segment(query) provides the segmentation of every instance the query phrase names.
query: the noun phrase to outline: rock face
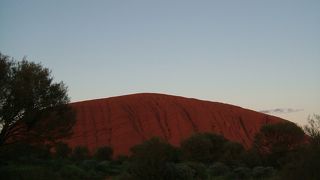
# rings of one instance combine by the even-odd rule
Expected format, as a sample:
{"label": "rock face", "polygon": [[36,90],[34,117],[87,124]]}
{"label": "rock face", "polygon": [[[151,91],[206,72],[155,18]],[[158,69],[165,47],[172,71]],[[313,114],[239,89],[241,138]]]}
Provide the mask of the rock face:
{"label": "rock face", "polygon": [[73,128],[73,135],[65,140],[71,147],[80,145],[87,146],[91,152],[95,149],[102,146],[109,146],[113,148],[115,156],[122,154],[128,154],[131,147],[144,141],[152,137],[157,136],[165,139],[170,143],[174,145],[179,145],[182,140],[188,138],[192,133],[199,132],[211,132],[223,135],[227,139],[241,143],[248,149],[251,145],[255,135],[259,130],[262,125],[269,123],[277,123],[285,120],[272,116],[235,106],[221,103],[205,101],[169,95],[145,93],[94,100],[72,103],[71,106],[75,109],[77,116],[77,121]]}

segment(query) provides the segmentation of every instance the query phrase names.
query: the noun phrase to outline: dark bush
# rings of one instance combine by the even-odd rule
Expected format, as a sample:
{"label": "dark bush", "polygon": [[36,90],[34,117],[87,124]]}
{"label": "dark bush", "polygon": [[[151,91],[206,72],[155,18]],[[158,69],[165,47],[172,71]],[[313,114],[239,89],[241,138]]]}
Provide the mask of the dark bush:
{"label": "dark bush", "polygon": [[69,157],[69,156],[72,151],[72,150],[67,144],[62,142],[58,142],[55,146],[55,157],[60,158],[65,158]]}
{"label": "dark bush", "polygon": [[61,177],[65,178],[66,179],[75,179],[73,180],[82,179],[87,179],[88,177],[88,173],[86,171],[75,165],[67,165],[62,167],[59,173],[60,173]]}
{"label": "dark bush", "polygon": [[164,174],[163,173],[163,178],[167,180],[193,180],[196,175],[196,171],[186,164],[184,163],[177,163],[179,164],[173,163],[167,163],[166,166],[166,170]]}
{"label": "dark bush", "polygon": [[101,161],[110,160],[112,159],[113,151],[111,147],[103,146],[105,147],[101,147],[97,149],[93,156],[95,159]]}
{"label": "dark bush", "polygon": [[72,159],[78,161],[82,161],[89,158],[89,153],[87,147],[83,146],[78,146],[74,148],[71,155]]}
{"label": "dark bush", "polygon": [[220,161],[228,165],[233,166],[237,166],[241,164],[242,163],[241,160],[245,154],[245,151],[242,145],[238,143],[229,141],[224,144],[222,158],[221,156]]}
{"label": "dark bush", "polygon": [[170,162],[176,162],[178,158],[178,153],[176,149],[172,146],[166,142],[158,138],[153,138],[141,144],[135,146],[131,149],[132,153],[128,166],[127,171],[133,178],[140,179],[164,179],[163,174],[166,170],[166,164]]}
{"label": "dark bush", "polygon": [[90,159],[86,160],[83,160],[79,165],[81,168],[87,171],[92,170],[92,169],[95,170],[97,168],[98,164],[99,163],[95,160]]}
{"label": "dark bush", "polygon": [[262,127],[259,133],[255,136],[254,143],[254,147],[258,153],[262,156],[264,161],[266,165],[275,167],[279,167],[283,166],[286,157],[290,152],[298,150],[305,142],[305,135],[302,129],[295,124],[291,122],[284,122],[282,123],[272,124],[268,124]]}
{"label": "dark bush", "polygon": [[230,168],[226,165],[222,163],[218,162],[216,163],[215,163],[209,166],[207,172],[210,177],[224,176],[228,174],[230,172]]}
{"label": "dark bush", "polygon": [[115,163],[118,164],[122,164],[127,161],[128,161],[129,157],[125,155],[121,155],[117,156],[117,158],[115,159]]}
{"label": "dark bush", "polygon": [[123,170],[123,166],[118,164],[111,161],[101,161],[103,162],[99,162],[96,167],[96,171],[101,172],[104,174],[109,175],[115,175],[120,174]]}
{"label": "dark bush", "polygon": [[207,178],[206,166],[202,163],[194,162],[186,162],[185,164],[189,166],[189,167],[195,171],[194,179],[199,179],[199,180],[201,179],[202,180]]}
{"label": "dark bush", "polygon": [[252,177],[255,178],[260,179],[272,177],[275,173],[275,169],[272,167],[268,167],[256,166],[258,167],[254,167],[252,170]]}
{"label": "dark bush", "polygon": [[320,179],[320,169],[319,171],[320,163],[320,148],[315,148],[315,147],[311,145],[312,146],[307,146],[303,149],[296,153],[292,153],[292,158],[286,162],[286,163],[282,168],[280,174],[283,179],[290,179],[294,180],[305,179],[316,180]]}
{"label": "dark bush", "polygon": [[49,169],[45,167],[36,166],[30,165],[11,165],[7,166],[4,166],[0,167],[0,179],[7,180],[17,180],[15,179],[24,180],[44,180],[42,179],[50,180],[54,180],[59,179],[59,176]]}
{"label": "dark bush", "polygon": [[50,158],[50,154],[49,147],[42,145],[34,146],[29,144],[23,143],[14,143],[16,144],[6,145],[0,147],[0,158],[3,162],[2,163],[5,161],[13,161],[28,162],[32,161],[36,159],[48,159]]}
{"label": "dark bush", "polygon": [[260,155],[256,150],[256,149],[253,148],[244,152],[241,158],[241,162],[247,166],[251,168],[258,166],[262,166],[263,164],[262,159]]}
{"label": "dark bush", "polygon": [[235,179],[239,179],[244,180],[249,179],[251,176],[251,170],[249,168],[245,167],[238,167],[233,170],[233,175]]}
{"label": "dark bush", "polygon": [[208,133],[198,133],[200,134],[195,134],[190,137],[182,142],[181,144],[181,148],[184,160],[189,161],[194,161],[199,162],[206,163],[208,164],[212,162],[217,161],[220,159],[224,149],[224,145],[227,141],[225,138],[219,135],[212,134]]}

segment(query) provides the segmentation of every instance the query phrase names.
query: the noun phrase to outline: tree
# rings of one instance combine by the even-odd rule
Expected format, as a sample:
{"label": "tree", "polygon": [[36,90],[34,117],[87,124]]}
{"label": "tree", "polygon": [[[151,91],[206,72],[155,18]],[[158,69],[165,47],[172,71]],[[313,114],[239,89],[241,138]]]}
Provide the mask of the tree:
{"label": "tree", "polygon": [[63,82],[53,82],[53,78],[49,69],[45,68],[40,64],[30,62],[23,58],[22,61],[18,62],[8,56],[4,55],[0,53],[0,132],[0,145],[12,143],[19,141],[26,141],[31,140],[32,142],[39,141],[43,141],[48,142],[69,135],[70,131],[75,119],[74,117],[74,113],[68,105],[69,99],[67,95],[67,89]]}
{"label": "tree", "polygon": [[293,154],[291,159],[287,163],[284,167],[281,174],[283,179],[294,179],[292,180],[299,179],[320,179],[320,173],[319,169],[320,165],[320,115],[313,115],[308,118],[308,124],[304,126],[304,130],[308,137],[308,143],[301,150],[294,154]]}
{"label": "tree", "polygon": [[72,150],[67,144],[62,142],[58,142],[55,146],[55,157],[58,158],[68,158],[68,157],[72,151]]}
{"label": "tree", "polygon": [[154,180],[169,179],[164,177],[167,171],[167,163],[174,163],[178,161],[178,152],[176,148],[172,146],[168,143],[158,138],[152,138],[146,141],[141,144],[134,146],[131,150],[132,154],[130,158],[129,166],[127,170],[128,174],[134,179],[147,179]]}
{"label": "tree", "polygon": [[268,124],[262,127],[259,133],[255,136],[254,145],[259,151],[259,152],[263,154],[264,153],[266,154],[271,153],[277,151],[288,151],[293,149],[301,145],[305,140],[305,135],[302,129],[293,123],[289,122],[285,122],[281,123],[273,124]]}
{"label": "tree", "polygon": [[181,143],[181,148],[183,156],[186,160],[191,161],[206,163],[211,163],[220,159],[223,153],[224,148],[224,144],[228,141],[222,136],[208,133],[197,133],[185,140]]}
{"label": "tree", "polygon": [[94,158],[101,161],[110,160],[112,159],[113,151],[114,150],[110,147],[106,146],[102,147],[101,147],[97,149],[93,156],[94,156]]}
{"label": "tree", "polygon": [[281,122],[283,123],[272,124],[268,124],[262,127],[259,133],[255,136],[254,143],[254,147],[261,156],[265,157],[266,162],[270,165],[279,166],[281,163],[289,153],[294,151],[301,147],[301,145],[305,143],[306,139],[305,135],[302,129],[295,124],[291,122]]}
{"label": "tree", "polygon": [[82,161],[89,158],[89,151],[87,147],[83,146],[76,146],[73,150],[71,156],[72,159],[78,161]]}
{"label": "tree", "polygon": [[320,115],[318,115],[314,114],[314,115],[308,118],[308,125],[305,125],[304,128],[305,133],[310,137],[311,143],[312,145],[317,147],[320,148]]}
{"label": "tree", "polygon": [[241,144],[240,143],[228,141],[224,144],[222,157],[221,157],[220,161],[223,162],[228,165],[236,165],[241,164],[241,160],[245,155],[245,150]]}

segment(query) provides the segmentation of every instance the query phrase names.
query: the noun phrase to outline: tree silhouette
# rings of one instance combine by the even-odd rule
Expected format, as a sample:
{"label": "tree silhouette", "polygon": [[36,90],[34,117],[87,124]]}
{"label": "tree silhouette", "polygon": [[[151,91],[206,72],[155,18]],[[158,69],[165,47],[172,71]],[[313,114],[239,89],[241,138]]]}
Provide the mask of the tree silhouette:
{"label": "tree silhouette", "polygon": [[281,122],[283,123],[272,124],[268,124],[262,127],[259,133],[255,137],[254,143],[254,147],[259,154],[263,157],[268,165],[277,166],[281,166],[285,160],[286,156],[291,152],[298,150],[302,145],[306,143],[306,137],[302,129],[295,124],[291,122]]}
{"label": "tree silhouette", "polygon": [[55,83],[49,69],[42,67],[42,65],[27,61],[25,57],[20,63],[7,56],[0,53],[0,145],[12,143],[19,141],[30,141],[35,142],[37,141],[46,142],[69,135],[72,126],[74,122],[74,114],[72,110],[67,104],[69,101],[67,94],[67,89],[63,82]]}

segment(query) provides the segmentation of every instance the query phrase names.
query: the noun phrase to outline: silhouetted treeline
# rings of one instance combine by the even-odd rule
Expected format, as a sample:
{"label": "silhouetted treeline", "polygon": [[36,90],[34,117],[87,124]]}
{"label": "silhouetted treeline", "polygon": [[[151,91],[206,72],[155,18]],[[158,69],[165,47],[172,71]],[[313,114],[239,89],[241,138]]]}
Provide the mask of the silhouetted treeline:
{"label": "silhouetted treeline", "polygon": [[195,179],[199,180],[222,179],[309,179],[320,179],[320,118],[316,115],[309,119],[309,125],[303,129],[290,122],[263,126],[260,133],[256,135],[252,148],[248,150],[244,149],[241,144],[229,141],[222,136],[208,133],[197,133],[182,142],[180,147],[174,147],[162,139],[156,137],[133,147],[130,156],[121,156],[113,158],[113,150],[109,147],[98,148],[91,156],[86,147],[76,147],[72,149],[65,144],[60,142],[51,147],[47,146],[36,146],[20,143],[0,147],[0,179],[104,179],[108,178],[130,180],[142,179],[155,180],[176,180]]}

